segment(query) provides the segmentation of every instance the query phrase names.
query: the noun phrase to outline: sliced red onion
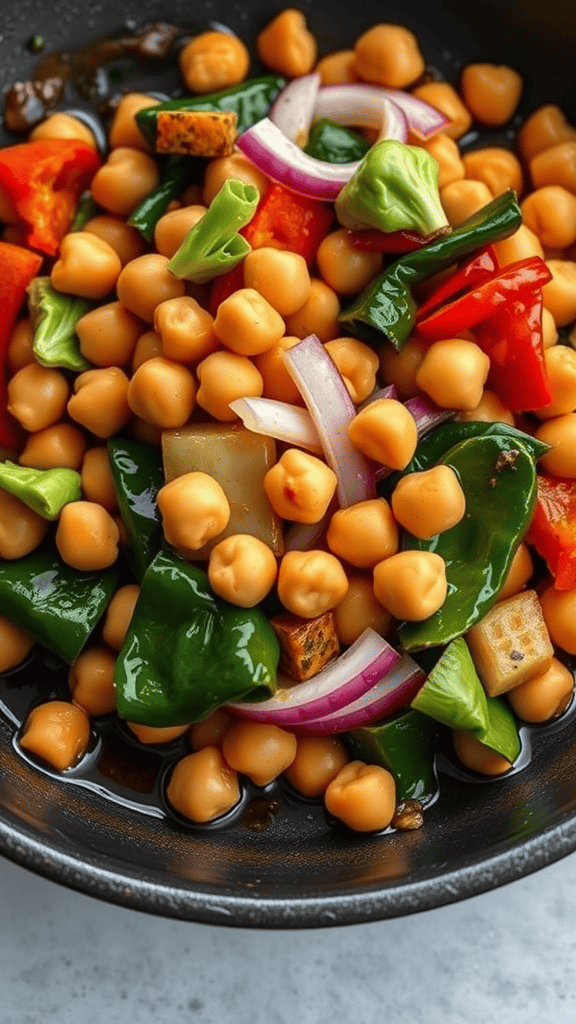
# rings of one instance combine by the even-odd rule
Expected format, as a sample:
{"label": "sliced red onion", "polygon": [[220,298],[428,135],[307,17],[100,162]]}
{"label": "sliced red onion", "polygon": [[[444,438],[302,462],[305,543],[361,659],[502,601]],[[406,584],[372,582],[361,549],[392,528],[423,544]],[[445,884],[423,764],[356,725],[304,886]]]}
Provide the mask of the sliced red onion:
{"label": "sliced red onion", "polygon": [[[383,100],[391,101],[404,114],[409,128],[424,139],[428,139],[443,129],[449,121],[435,108],[407,92],[359,83],[346,84],[325,86],[319,92],[313,116],[316,120],[322,117],[328,117],[343,124],[351,124],[355,122],[341,119],[349,112],[360,112],[363,103],[366,110],[372,109],[376,110]],[[355,121],[359,125],[363,122]],[[398,137],[390,135],[386,137]]]}
{"label": "sliced red onion", "polygon": [[320,86],[320,76],[316,74],[310,74],[293,80],[290,84],[283,89],[274,103],[270,111],[270,120],[292,141],[299,145],[306,143]]}
{"label": "sliced red onion", "polygon": [[408,120],[403,110],[381,90],[370,87],[359,88],[342,85],[321,89],[318,95],[312,118],[313,123],[325,117],[345,126],[372,128],[379,130],[378,140],[391,138],[405,143],[408,135]]}
{"label": "sliced red onion", "polygon": [[398,652],[373,630],[368,628],[347,651],[309,680],[299,684],[286,680],[287,685],[281,685],[275,697],[259,703],[238,703],[229,705],[234,711],[251,720],[289,726],[301,726],[313,719],[328,716],[358,699],[365,693],[371,690],[394,669],[400,660]]}
{"label": "sliced red onion", "polygon": [[438,407],[433,401],[422,396],[416,396],[405,401],[405,406],[411,413],[416,423],[419,439],[426,433],[443,423],[454,418],[455,411]]}
{"label": "sliced red onion", "polygon": [[307,155],[268,118],[263,118],[237,138],[237,146],[262,172],[275,181],[306,197],[333,202],[342,188],[353,175],[358,166],[359,161],[343,164],[330,164]]}
{"label": "sliced red onion", "polygon": [[316,523],[311,524],[293,523],[286,532],[284,536],[284,543],[285,551],[296,550],[301,551],[312,550],[319,546],[327,530],[332,516],[338,509],[338,503],[333,499],[323,517]]}
{"label": "sliced red onion", "polygon": [[424,683],[426,676],[416,663],[406,654],[393,669],[370,690],[356,700],[341,709],[321,718],[313,719],[299,725],[297,730],[314,735],[331,735],[362,726],[388,716],[401,709],[412,701]]}
{"label": "sliced red onion", "polygon": [[375,401],[382,399],[397,399],[397,390],[395,385],[389,385],[387,386],[376,390],[369,395],[358,407],[358,412]]}
{"label": "sliced red onion", "polygon": [[283,357],[287,369],[299,389],[317,430],[323,447],[326,460],[338,477],[338,493],[340,504],[343,508],[374,497],[374,467],[351,442],[348,433],[349,424],[356,414],[356,410],[340,374],[329,354],[316,335],[311,335],[283,353]]}
{"label": "sliced red onion", "polygon": [[306,409],[283,402],[261,398],[243,398],[232,401],[229,406],[240,418],[247,429],[308,450],[317,454],[322,453],[323,449],[318,433],[310,415]]}

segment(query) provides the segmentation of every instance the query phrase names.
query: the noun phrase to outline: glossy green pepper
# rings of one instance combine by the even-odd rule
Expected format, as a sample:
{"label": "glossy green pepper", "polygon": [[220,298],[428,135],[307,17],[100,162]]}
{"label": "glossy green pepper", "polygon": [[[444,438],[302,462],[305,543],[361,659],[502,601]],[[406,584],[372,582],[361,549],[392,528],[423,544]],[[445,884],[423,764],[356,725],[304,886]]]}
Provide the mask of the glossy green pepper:
{"label": "glossy green pepper", "polygon": [[108,454],[116,489],[119,510],[128,535],[129,545],[126,556],[136,577],[140,582],[146,569],[161,547],[162,541],[161,518],[156,502],[157,493],[164,483],[164,478],[161,455],[158,448],[129,439],[118,437],[108,440]]}
{"label": "glossy green pepper", "polygon": [[244,609],[231,605],[215,596],[208,585],[207,577],[199,568],[163,550],[155,558],[146,572],[125,642],[117,660],[115,678],[118,714],[127,720],[150,726],[173,726],[202,719],[222,704],[242,700],[264,700],[275,693],[279,647],[275,632],[260,608]]}
{"label": "glossy green pepper", "polygon": [[466,510],[463,518],[456,526],[428,540],[420,540],[407,533],[403,535],[402,548],[435,552],[445,560],[448,589],[444,604],[435,614],[420,622],[405,622],[400,627],[399,636],[404,649],[409,651],[446,644],[469,630],[494,604],[503,585],[515,552],[531,521],[537,496],[536,470],[533,456],[519,443],[511,444],[509,438],[489,435],[463,441],[447,452],[439,462],[451,467],[458,477],[466,498]]}
{"label": "glossy green pepper", "polygon": [[321,118],[310,130],[308,142],[304,149],[305,153],[317,159],[333,164],[347,163],[359,160],[365,155],[370,147],[368,142],[359,134],[327,118]]}
{"label": "glossy green pepper", "polygon": [[44,546],[23,558],[12,561],[0,561],[0,608],[7,617],[68,663],[75,660],[102,616],[118,582],[118,572],[115,566],[100,572],[80,572],[63,563],[52,547]]}
{"label": "glossy green pepper", "polygon": [[7,460],[0,463],[0,487],[18,498],[39,515],[48,520],[57,519],[63,506],[70,502],[79,500],[81,496],[81,477],[79,473],[69,468],[55,468],[41,470],[18,465]]}
{"label": "glossy green pepper", "polygon": [[432,718],[413,709],[407,709],[388,719],[358,728],[344,734],[343,739],[352,757],[373,764],[380,764],[393,774],[396,782],[396,793],[398,802],[414,798],[424,804],[430,803],[438,794],[438,784],[434,763],[438,727]]}
{"label": "glossy green pepper", "polygon": [[177,199],[188,185],[194,180],[200,180],[204,166],[204,161],[190,157],[176,156],[170,156],[165,164],[160,183],[136,208],[128,219],[128,224],[136,228],[148,242],[152,242],[157,221],[162,217],[171,201]]}
{"label": "glossy green pepper", "polygon": [[339,318],[343,334],[356,336],[370,343],[380,345],[386,339],[398,350],[402,349],[414,329],[417,306],[411,291],[412,287],[441,271],[447,269],[459,260],[491,242],[505,238],[514,233],[522,222],[522,213],[514,192],[509,190],[493,200],[451,233],[439,237],[423,247],[407,253],[393,263],[361,293]]}

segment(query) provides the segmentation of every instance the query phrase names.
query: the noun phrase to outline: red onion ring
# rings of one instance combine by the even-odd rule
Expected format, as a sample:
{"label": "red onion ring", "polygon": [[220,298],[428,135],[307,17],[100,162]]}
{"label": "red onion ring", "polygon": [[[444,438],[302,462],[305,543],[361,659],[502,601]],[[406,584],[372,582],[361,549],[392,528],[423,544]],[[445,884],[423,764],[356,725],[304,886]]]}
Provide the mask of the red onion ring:
{"label": "red onion ring", "polygon": [[289,139],[297,144],[305,145],[308,135],[320,87],[321,80],[319,75],[313,73],[295,79],[281,91],[270,111],[269,116],[274,123]]}
{"label": "red onion ring", "polygon": [[407,92],[359,83],[325,86],[319,92],[313,116],[316,121],[322,117],[328,117],[343,124],[368,124],[363,121],[342,120],[348,116],[348,110],[358,117],[363,105],[365,110],[376,110],[383,100],[390,101],[402,112],[410,129],[424,139],[428,139],[443,129],[448,123],[447,119],[435,108]]}

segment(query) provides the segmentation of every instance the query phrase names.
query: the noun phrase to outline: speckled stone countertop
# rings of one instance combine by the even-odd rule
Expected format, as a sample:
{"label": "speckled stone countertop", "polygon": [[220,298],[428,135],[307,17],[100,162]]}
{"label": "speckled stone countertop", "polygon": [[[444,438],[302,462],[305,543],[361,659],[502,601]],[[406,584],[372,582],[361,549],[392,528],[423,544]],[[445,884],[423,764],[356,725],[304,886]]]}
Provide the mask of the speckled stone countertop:
{"label": "speckled stone countertop", "polygon": [[23,1024],[76,1024],[80,1021],[104,1021],[108,1024],[292,1024],[330,1024],[348,1019],[367,1024],[556,1024],[576,1019],[576,858],[575,854],[524,879],[473,899],[410,917],[334,929],[290,932],[234,930],[156,918],[100,902],[46,881],[0,858],[0,1022]]}

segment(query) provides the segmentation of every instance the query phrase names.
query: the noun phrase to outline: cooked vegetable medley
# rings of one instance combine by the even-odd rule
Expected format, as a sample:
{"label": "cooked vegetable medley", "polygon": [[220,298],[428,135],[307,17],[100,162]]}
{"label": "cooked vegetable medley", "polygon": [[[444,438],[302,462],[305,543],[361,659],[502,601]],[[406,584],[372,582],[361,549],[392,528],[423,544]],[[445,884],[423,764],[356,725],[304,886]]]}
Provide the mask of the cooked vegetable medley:
{"label": "cooked vegetable medley", "polygon": [[17,739],[37,765],[59,773],[80,770],[102,722],[114,716],[139,744],[175,750],[165,789],[166,804],[181,822],[209,823],[241,807],[243,788],[283,783],[306,799],[323,800],[328,816],[361,833],[420,827],[438,791],[434,751],[451,736],[451,757],[476,776],[505,777],[522,757],[522,723],[544,723],[565,714],[574,694],[569,657],[576,653],[576,129],[554,104],[535,109],[522,123],[513,147],[482,146],[482,129],[508,126],[521,101],[523,81],[513,68],[481,63],[466,65],[456,86],[429,74],[418,41],[407,27],[375,24],[346,50],[322,56],[301,12],[287,8],[265,26],[254,42],[262,73],[251,78],[251,54],[242,39],[213,29],[183,41],[178,53],[183,95],[167,102],[133,91],[118,97],[103,152],[88,124],[62,109],[48,111],[24,139],[0,150],[0,358],[0,673],[16,671],[37,642],[69,666],[67,699],[36,700]]}

